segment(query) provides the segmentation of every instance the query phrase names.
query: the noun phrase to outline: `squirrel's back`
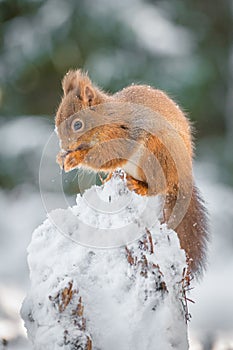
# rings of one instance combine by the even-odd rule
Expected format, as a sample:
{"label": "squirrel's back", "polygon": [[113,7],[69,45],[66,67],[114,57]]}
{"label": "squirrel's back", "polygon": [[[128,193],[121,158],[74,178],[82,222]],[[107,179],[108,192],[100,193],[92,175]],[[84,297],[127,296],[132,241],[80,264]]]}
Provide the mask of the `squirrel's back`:
{"label": "squirrel's back", "polygon": [[124,102],[129,102],[142,105],[149,108],[164,117],[176,130],[183,139],[188,151],[190,156],[192,157],[193,153],[192,134],[192,128],[190,123],[188,119],[184,114],[178,105],[162,91],[145,85],[131,85],[118,92],[111,97],[117,101]]}

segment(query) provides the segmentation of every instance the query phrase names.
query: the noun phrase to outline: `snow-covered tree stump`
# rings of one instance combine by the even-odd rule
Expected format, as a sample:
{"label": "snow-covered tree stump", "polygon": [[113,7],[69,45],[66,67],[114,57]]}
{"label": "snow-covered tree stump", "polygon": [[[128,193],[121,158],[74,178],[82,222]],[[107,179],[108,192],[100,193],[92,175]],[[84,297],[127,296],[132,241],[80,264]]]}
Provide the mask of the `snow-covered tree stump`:
{"label": "snow-covered tree stump", "polygon": [[[93,187],[85,192],[84,196],[77,195],[77,205],[66,210],[58,209],[49,214],[47,220],[33,232],[32,240],[28,248],[31,286],[22,308],[22,314],[29,337],[35,349],[126,350],[167,350],[172,349],[187,350],[188,346],[186,321],[187,315],[185,289],[188,282],[185,253],[180,248],[176,233],[159,223],[158,199],[138,196],[128,190],[121,176],[116,175],[102,187]],[[125,203],[123,210],[96,210],[91,204],[97,193],[99,200],[98,207],[103,202],[105,207],[118,203]]]}

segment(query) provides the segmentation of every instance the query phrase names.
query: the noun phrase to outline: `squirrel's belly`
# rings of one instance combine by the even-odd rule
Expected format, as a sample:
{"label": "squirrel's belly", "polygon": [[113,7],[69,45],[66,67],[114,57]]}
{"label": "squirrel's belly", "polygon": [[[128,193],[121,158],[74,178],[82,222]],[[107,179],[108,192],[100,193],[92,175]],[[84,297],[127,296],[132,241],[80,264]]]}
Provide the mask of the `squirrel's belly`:
{"label": "squirrel's belly", "polygon": [[143,180],[141,177],[139,172],[140,160],[142,156],[144,147],[143,145],[140,145],[137,149],[136,151],[128,160],[122,167],[125,172],[130,175],[134,178],[140,181],[144,181]]}

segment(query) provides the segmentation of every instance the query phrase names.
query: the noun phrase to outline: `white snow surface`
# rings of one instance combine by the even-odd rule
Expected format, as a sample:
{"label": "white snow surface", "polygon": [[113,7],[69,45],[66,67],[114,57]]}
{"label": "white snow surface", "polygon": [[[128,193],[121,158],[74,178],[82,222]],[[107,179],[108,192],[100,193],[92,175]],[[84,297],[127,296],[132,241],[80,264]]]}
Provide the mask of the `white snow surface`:
{"label": "white snow surface", "polygon": [[[85,342],[88,336],[92,341],[92,349],[110,350],[149,349],[165,350],[173,349],[188,350],[187,329],[181,295],[181,282],[186,261],[184,252],[180,247],[176,233],[159,223],[159,200],[154,204],[156,209],[149,216],[146,209],[154,203],[148,203],[148,198],[139,196],[129,191],[126,187],[124,178],[118,174],[100,188],[94,186],[82,196],[78,195],[76,205],[65,210],[58,209],[49,214],[47,220],[34,231],[28,250],[28,258],[31,286],[22,307],[22,316],[34,349],[85,349]],[[86,322],[82,330],[79,325],[81,319],[75,311],[81,299],[84,308],[82,316]],[[61,292],[70,288],[73,292],[66,306]],[[128,235],[125,240],[114,241],[113,236],[122,233]],[[87,198],[97,199],[98,194],[98,206],[94,207]],[[148,237],[149,231],[154,245],[143,243]],[[135,264],[130,262],[129,256],[133,257]],[[113,203],[117,209],[112,211]],[[133,229],[133,235],[127,234]],[[100,235],[100,242],[96,240]],[[95,237],[93,242],[93,231]]]}

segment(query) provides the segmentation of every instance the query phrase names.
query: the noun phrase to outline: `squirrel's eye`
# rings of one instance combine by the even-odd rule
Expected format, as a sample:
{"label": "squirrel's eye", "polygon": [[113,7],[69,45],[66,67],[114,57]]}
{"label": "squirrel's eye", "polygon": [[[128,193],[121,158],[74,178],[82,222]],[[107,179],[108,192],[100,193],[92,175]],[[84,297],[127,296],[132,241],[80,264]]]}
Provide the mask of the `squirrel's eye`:
{"label": "squirrel's eye", "polygon": [[78,131],[78,130],[82,129],[83,125],[83,122],[81,120],[77,120],[73,122],[72,127],[74,131]]}

